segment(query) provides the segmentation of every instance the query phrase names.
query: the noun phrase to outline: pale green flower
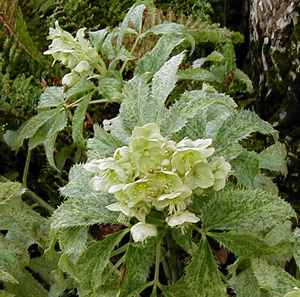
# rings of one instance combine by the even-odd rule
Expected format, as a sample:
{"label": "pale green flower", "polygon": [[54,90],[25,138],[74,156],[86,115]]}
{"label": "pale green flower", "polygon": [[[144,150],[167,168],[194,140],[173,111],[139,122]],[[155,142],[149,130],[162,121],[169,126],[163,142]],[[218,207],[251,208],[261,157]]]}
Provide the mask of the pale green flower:
{"label": "pale green flower", "polygon": [[107,206],[106,207],[106,208],[112,211],[116,211],[121,212],[127,216],[129,217],[133,217],[137,215],[137,211],[133,208],[128,207],[128,205],[126,203],[122,202],[119,202],[111,204]]}
{"label": "pale green flower", "polygon": [[180,226],[187,223],[196,223],[200,221],[200,219],[193,213],[187,211],[179,214],[176,214],[172,216],[167,217],[166,220],[167,224],[172,227],[179,226]]}
{"label": "pale green flower", "polygon": [[134,130],[133,130],[131,139],[142,137],[153,140],[160,140],[164,142],[165,142],[165,139],[161,136],[160,131],[160,129],[158,125],[154,123],[148,123],[141,127],[136,126]]}
{"label": "pale green flower", "polygon": [[151,179],[143,178],[131,183],[127,184],[123,187],[123,192],[128,196],[130,200],[129,199],[128,205],[131,207],[135,205],[137,203],[141,201],[150,202],[158,196],[160,192],[160,187],[155,179]]}
{"label": "pale green flower", "polygon": [[282,297],[300,297],[300,289],[296,287],[294,287],[294,290],[290,292],[289,292]]}
{"label": "pale green flower", "polygon": [[131,157],[138,170],[142,172],[142,173],[146,173],[157,169],[160,164],[164,158],[165,153],[165,149],[163,148],[163,144],[159,141],[155,139],[148,139],[141,137],[137,138],[137,137],[130,142],[129,146],[131,150]]}
{"label": "pale green flower", "polygon": [[158,233],[157,230],[156,226],[142,222],[140,222],[131,227],[131,231],[132,237],[135,242],[143,242],[149,237],[157,236]]}
{"label": "pale green flower", "polygon": [[215,180],[213,172],[213,169],[211,165],[203,161],[199,161],[201,162],[196,163],[191,170],[187,172],[186,177],[186,183],[192,190],[198,187],[204,189],[213,186]]}
{"label": "pale green flower", "polygon": [[215,178],[215,182],[213,188],[216,191],[218,191],[224,188],[226,179],[227,178],[229,174],[231,169],[231,165],[227,162],[225,161],[224,157],[213,157],[212,160],[211,164],[213,168],[213,173]]}
{"label": "pale green flower", "polygon": [[71,72],[71,73],[66,74],[62,79],[62,83],[63,85],[67,85],[69,87],[73,86],[74,84],[80,80],[80,76],[78,74],[74,73]]}

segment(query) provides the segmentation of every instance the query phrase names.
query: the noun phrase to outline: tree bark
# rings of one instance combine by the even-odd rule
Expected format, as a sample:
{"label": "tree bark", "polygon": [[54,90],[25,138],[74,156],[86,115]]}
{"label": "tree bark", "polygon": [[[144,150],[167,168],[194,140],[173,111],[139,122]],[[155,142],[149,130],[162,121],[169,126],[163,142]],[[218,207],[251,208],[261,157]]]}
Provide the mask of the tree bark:
{"label": "tree bark", "polygon": [[255,96],[257,99],[256,109],[260,116],[271,123],[280,133],[281,141],[284,141],[288,149],[288,174],[286,178],[280,182],[282,191],[286,193],[290,198],[292,203],[295,200],[299,201],[300,187],[300,1],[283,0],[252,0],[250,3],[250,45],[249,54],[250,66],[248,74],[252,80],[256,91]]}

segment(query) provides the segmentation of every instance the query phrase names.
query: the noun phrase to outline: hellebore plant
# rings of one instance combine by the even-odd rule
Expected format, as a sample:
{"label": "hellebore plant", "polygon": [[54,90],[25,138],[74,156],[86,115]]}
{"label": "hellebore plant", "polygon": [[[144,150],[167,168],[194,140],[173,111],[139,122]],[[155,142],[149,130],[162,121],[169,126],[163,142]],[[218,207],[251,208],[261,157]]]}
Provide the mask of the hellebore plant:
{"label": "hellebore plant", "polygon": [[[58,22],[50,31],[51,44],[47,53],[71,71],[63,77],[61,87],[50,87],[41,95],[37,114],[26,122],[16,131],[7,131],[3,138],[13,150],[18,150],[27,138],[29,147],[22,186],[26,185],[31,150],[43,143],[47,158],[53,168],[62,170],[66,159],[76,146],[78,161],[83,153],[87,160],[84,164],[75,164],[70,170],[68,183],[59,191],[66,198],[47,220],[21,201],[22,185],[16,183],[0,183],[0,228],[5,231],[0,240],[0,276],[5,288],[5,296],[59,297],[69,293],[81,297],[225,297],[233,293],[237,296],[269,297],[298,296],[300,283],[283,269],[285,263],[293,258],[300,268],[300,229],[293,227],[296,215],[292,207],[281,198],[271,176],[287,173],[285,146],[278,142],[278,131],[252,111],[239,109],[233,98],[217,91],[223,88],[228,74],[236,73],[231,86],[239,85],[239,91],[251,90],[251,83],[245,74],[236,68],[233,57],[234,33],[202,23],[198,31],[172,22],[155,23],[155,9],[149,1],[138,1],[130,9],[120,26],[112,30],[107,28],[85,34],[85,29],[80,29],[75,37],[60,28]],[[94,135],[87,140],[83,128],[89,105],[117,101],[120,106],[118,116],[94,126]],[[191,53],[198,42],[218,43],[218,49],[224,49],[224,55],[216,51],[191,63],[186,52],[191,46]],[[73,143],[71,147],[65,147],[54,157],[55,144],[58,133],[71,125]],[[255,132],[270,145],[265,149],[257,151],[249,148],[245,140],[252,137]],[[45,253],[34,259],[29,258],[27,248],[36,243]],[[46,280],[49,291],[28,273],[29,269]],[[44,201],[31,194],[38,203]]]}
{"label": "hellebore plant", "polygon": [[[224,187],[231,168],[230,164],[221,157],[213,157],[210,163],[208,159],[214,152],[214,148],[210,147],[213,139],[200,139],[193,141],[187,137],[177,143],[161,136],[158,124],[150,123],[140,127],[136,127],[133,131],[128,145],[116,150],[113,157],[102,159],[95,159],[84,165],[85,170],[95,174],[89,183],[94,190],[113,194],[119,202],[106,206],[110,211],[118,211],[122,214],[129,217],[135,217],[139,222],[132,227],[131,231],[134,241],[143,241],[148,237],[157,236],[158,232],[155,225],[147,224],[147,216],[152,210],[162,212],[167,224],[172,227],[181,227],[183,232],[188,223],[196,223],[201,220],[193,213],[188,211],[188,207],[192,202],[193,191],[200,193],[204,189],[212,187],[216,190],[220,190]],[[119,217],[120,224],[123,220],[123,216]]]}

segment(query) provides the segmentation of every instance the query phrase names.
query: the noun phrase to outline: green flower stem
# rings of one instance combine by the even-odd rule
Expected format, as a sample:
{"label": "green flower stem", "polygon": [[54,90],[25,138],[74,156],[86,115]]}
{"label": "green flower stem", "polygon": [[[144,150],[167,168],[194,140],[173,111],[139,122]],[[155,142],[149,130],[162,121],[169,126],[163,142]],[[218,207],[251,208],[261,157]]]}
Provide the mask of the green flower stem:
{"label": "green flower stem", "polygon": [[156,246],[156,255],[155,266],[155,270],[153,284],[154,285],[153,290],[154,291],[156,292],[157,287],[159,287],[160,286],[159,277],[160,264],[161,258],[161,240]]}
{"label": "green flower stem", "polygon": [[28,173],[31,157],[31,149],[28,149],[27,153],[26,162],[24,168],[22,180],[23,186],[26,187],[27,185],[27,179]]}
{"label": "green flower stem", "polygon": [[110,257],[112,257],[117,255],[127,250],[127,249],[129,245],[129,243],[128,243],[124,245],[120,248],[114,251],[110,254]]}
{"label": "green flower stem", "polygon": [[202,235],[205,235],[206,233],[206,231],[201,229],[193,224],[190,225],[192,229],[193,229]]}
{"label": "green flower stem", "polygon": [[[25,195],[29,198],[35,202],[39,204],[39,206],[45,209],[51,214],[55,211],[55,208],[54,208],[46,202],[40,197],[36,194],[27,188],[26,189]],[[9,182],[10,180],[6,178],[5,177],[0,175],[0,181],[3,182]]]}
{"label": "green flower stem", "polygon": [[119,260],[110,270],[105,276],[104,278],[103,276],[103,280],[102,283],[105,284],[105,283],[114,273],[123,262],[124,262],[126,254],[124,254]]}
{"label": "green flower stem", "polygon": [[175,243],[171,237],[167,237],[168,251],[168,256],[169,262],[168,260],[171,270],[171,277],[172,283],[175,283],[179,278],[179,272],[180,266],[179,268],[178,258],[175,252],[176,248],[176,244]]}
{"label": "green flower stem", "polygon": [[100,57],[99,60],[99,64],[98,62],[95,66],[99,73],[104,76],[107,71],[107,70],[106,66],[104,62]]}
{"label": "green flower stem", "polygon": [[[140,39],[140,34],[136,39],[134,44],[133,45],[132,50],[131,48],[130,54],[134,54],[133,53]],[[120,70],[121,75],[122,74],[126,66],[128,61],[125,61],[122,66]]]}

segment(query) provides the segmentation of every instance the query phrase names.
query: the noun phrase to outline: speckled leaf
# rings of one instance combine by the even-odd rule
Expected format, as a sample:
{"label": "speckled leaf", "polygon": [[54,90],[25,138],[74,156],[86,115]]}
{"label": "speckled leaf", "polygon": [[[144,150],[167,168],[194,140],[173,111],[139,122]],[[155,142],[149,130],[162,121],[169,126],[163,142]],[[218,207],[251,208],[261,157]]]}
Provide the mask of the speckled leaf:
{"label": "speckled leaf", "polygon": [[283,174],[287,174],[287,168],[286,161],[287,153],[285,145],[281,143],[275,143],[274,145],[270,146],[259,154],[259,162],[260,168],[266,169],[279,172]]}
{"label": "speckled leaf", "polygon": [[[250,231],[259,230],[264,230],[273,227],[282,221],[296,216],[296,214],[290,205],[280,198],[269,193],[262,192],[255,190],[244,190],[224,191],[225,190],[219,192],[211,191],[208,197],[208,202],[203,204],[201,211],[202,215],[203,228],[209,230],[246,230]],[[205,201],[205,195],[203,199]]]}
{"label": "speckled leaf", "polygon": [[107,33],[108,33],[108,28],[104,28],[106,29],[103,29],[95,31],[90,31],[89,34],[90,39],[96,51],[97,51],[98,53],[101,48],[103,42]]}
{"label": "speckled leaf", "polygon": [[64,103],[64,87],[58,87],[54,86],[46,89],[44,93],[41,95],[39,103],[37,107],[39,109],[54,107],[56,107],[59,105]]}
{"label": "speckled leaf", "polygon": [[287,292],[293,291],[294,287],[300,287],[300,282],[287,273],[283,268],[276,266],[271,265],[267,263],[267,261],[261,258],[251,259],[252,269],[253,273],[256,278],[260,288],[268,292],[271,297],[280,297],[284,296]]}
{"label": "speckled leaf", "polygon": [[32,137],[43,124],[49,121],[53,118],[54,118],[57,112],[55,108],[50,110],[42,111],[36,115],[31,118],[19,127],[17,131],[7,130],[7,131],[4,135],[4,139],[6,143],[10,146],[12,150],[17,150],[22,146],[25,139]]}
{"label": "speckled leaf", "polygon": [[83,147],[84,147],[85,143],[85,140],[83,134],[83,124],[85,119],[85,115],[90,101],[92,97],[92,93],[88,94],[89,95],[84,96],[78,107],[76,109],[73,117],[72,124],[72,137],[74,141],[78,146]]}
{"label": "speckled leaf", "polygon": [[140,291],[142,286],[145,284],[155,257],[155,241],[152,237],[144,245],[141,243],[131,243],[126,253],[125,263],[126,269],[124,279],[120,288],[120,297],[128,297],[137,295]]}
{"label": "speckled leaf", "polygon": [[129,230],[123,230],[118,232],[111,235],[107,235],[105,239],[101,241],[98,241],[88,247],[82,254],[76,264],[77,270],[78,271],[77,276],[80,281],[80,285],[81,289],[94,291],[101,286],[102,282],[102,274],[105,268],[109,261],[111,252],[114,248],[121,240],[128,231]]}

